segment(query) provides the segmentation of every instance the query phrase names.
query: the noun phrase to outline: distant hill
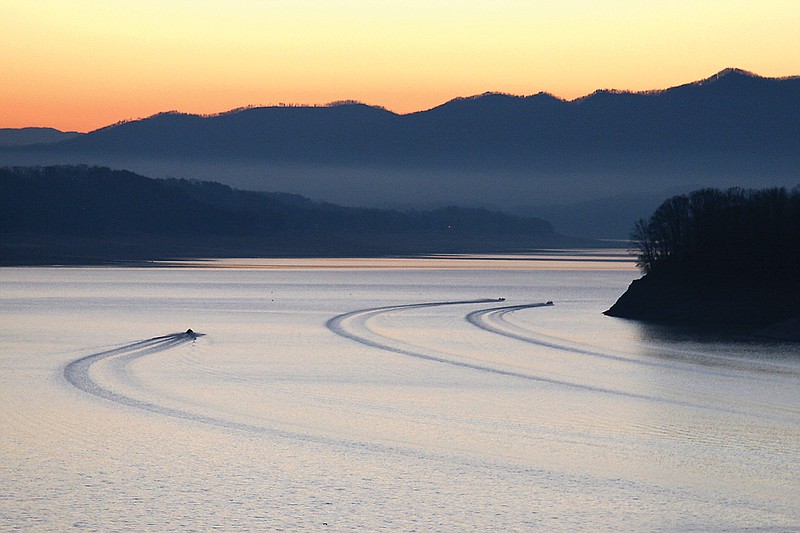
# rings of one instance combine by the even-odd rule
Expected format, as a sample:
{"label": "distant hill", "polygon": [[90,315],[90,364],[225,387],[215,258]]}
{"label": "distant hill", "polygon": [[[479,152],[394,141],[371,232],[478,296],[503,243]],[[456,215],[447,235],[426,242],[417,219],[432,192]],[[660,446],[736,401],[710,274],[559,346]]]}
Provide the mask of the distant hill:
{"label": "distant hill", "polygon": [[82,134],[75,132],[64,132],[51,128],[42,128],[28,127],[26,128],[0,128],[0,146],[12,147],[25,146],[40,144],[50,144],[66,140],[72,139]]}
{"label": "distant hill", "polygon": [[450,208],[412,212],[344,207],[314,202],[298,195],[242,191],[218,183],[179,179],[152,179],[129,172],[84,166],[0,168],[0,262],[7,264],[32,263],[74,263],[190,257],[257,256],[349,256],[530,250],[534,248],[586,244],[557,235],[548,222],[535,218],[525,218],[477,209]]}
{"label": "distant hill", "polygon": [[800,78],[766,78],[736,69],[727,69],[703,80],[663,90],[640,92],[601,90],[569,102],[544,93],[524,97],[491,93],[451,101],[427,111],[403,115],[356,103],[317,107],[279,107],[247,108],[209,117],[170,112],[114,125],[52,145],[0,150],[0,164],[90,163],[130,169],[159,177],[173,176],[211,179],[241,188],[285,191],[348,205],[484,205],[504,210],[523,205],[549,205],[591,201],[612,196],[704,186],[758,187],[795,184],[800,166]]}

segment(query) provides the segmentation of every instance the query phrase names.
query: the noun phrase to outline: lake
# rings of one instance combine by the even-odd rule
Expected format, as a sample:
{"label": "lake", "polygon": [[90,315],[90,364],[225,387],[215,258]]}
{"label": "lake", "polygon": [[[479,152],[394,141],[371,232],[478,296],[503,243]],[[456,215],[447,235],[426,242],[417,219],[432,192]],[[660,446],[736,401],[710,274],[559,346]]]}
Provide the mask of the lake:
{"label": "lake", "polygon": [[760,340],[735,332],[705,332],[645,325],[601,315],[639,274],[625,255],[577,250],[524,256],[457,256],[409,259],[300,259],[200,261],[139,267],[2,268],[0,279],[0,530],[370,530],[414,531],[559,530],[800,530],[800,344]]}

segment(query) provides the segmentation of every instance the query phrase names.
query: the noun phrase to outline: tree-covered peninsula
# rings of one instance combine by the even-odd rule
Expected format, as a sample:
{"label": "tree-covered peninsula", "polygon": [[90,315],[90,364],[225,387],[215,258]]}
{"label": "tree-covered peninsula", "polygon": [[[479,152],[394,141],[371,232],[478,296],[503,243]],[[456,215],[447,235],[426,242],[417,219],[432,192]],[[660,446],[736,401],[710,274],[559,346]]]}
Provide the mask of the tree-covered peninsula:
{"label": "tree-covered peninsula", "polygon": [[673,197],[663,202],[647,221],[641,220],[636,224],[631,237],[637,255],[638,265],[645,275],[632,283],[628,289],[605,314],[612,316],[652,321],[700,325],[721,325],[763,327],[784,323],[783,329],[795,329],[800,315],[800,186],[790,191],[780,188],[759,190],[731,189],[727,190],[705,189]]}

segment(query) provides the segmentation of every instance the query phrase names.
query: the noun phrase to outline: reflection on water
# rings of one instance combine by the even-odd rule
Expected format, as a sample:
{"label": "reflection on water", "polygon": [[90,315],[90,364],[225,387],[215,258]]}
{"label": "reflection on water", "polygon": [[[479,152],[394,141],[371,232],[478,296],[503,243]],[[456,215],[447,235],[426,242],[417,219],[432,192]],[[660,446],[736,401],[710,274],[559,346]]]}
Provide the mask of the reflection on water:
{"label": "reflection on water", "polygon": [[[800,346],[645,325],[601,315],[637,274],[619,255],[597,257],[577,252],[536,256],[331,260],[231,260],[139,268],[0,269],[0,528],[5,529],[128,529],[455,530],[606,529],[621,530],[798,529],[800,519],[795,496],[800,486]],[[206,336],[182,334],[188,327]]]}
{"label": "reflection on water", "polygon": [[[630,321],[639,342],[644,353],[656,356],[690,359],[699,364],[720,364],[745,367],[755,370],[782,372],[791,372],[800,362],[800,350],[797,343],[757,337],[751,333],[740,328],[728,328],[720,326],[705,328],[686,326],[671,326],[649,323]],[[667,351],[661,348],[668,346]]]}

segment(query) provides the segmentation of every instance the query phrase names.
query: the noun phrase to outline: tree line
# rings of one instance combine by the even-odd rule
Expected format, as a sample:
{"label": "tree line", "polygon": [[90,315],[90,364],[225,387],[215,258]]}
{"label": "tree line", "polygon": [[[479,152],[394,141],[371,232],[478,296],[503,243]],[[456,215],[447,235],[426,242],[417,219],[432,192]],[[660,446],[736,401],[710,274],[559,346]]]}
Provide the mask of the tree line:
{"label": "tree line", "polygon": [[648,220],[637,221],[631,236],[639,267],[644,273],[656,276],[677,275],[688,281],[713,284],[733,282],[752,285],[790,281],[793,286],[799,285],[800,274],[800,186],[788,191],[784,188],[753,190],[737,188],[722,190],[708,188],[673,197],[662,203]]}
{"label": "tree line", "polygon": [[421,253],[445,253],[527,249],[552,246],[569,241],[554,232],[549,222],[533,217],[524,218],[486,210],[451,207],[425,211],[408,211],[347,207],[315,202],[299,195],[238,190],[218,183],[181,179],[152,179],[126,171],[100,167],[70,165],[43,167],[0,167],[0,263],[20,262],[32,257],[44,261],[76,256],[105,259],[193,256],[366,255]]}

